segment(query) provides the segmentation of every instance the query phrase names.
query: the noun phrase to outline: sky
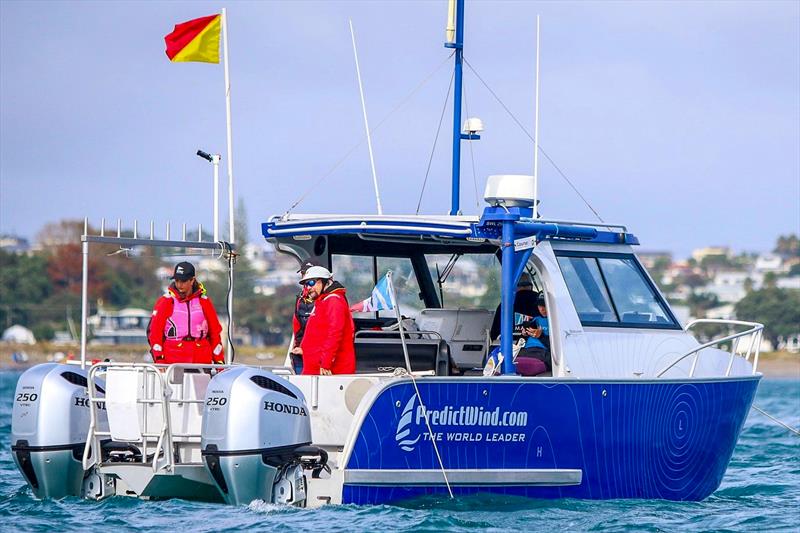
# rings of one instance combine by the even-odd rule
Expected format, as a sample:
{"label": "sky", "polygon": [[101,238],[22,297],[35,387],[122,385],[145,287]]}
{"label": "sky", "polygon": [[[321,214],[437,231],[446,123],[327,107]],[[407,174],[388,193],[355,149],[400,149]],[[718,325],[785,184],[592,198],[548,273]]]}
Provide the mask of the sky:
{"label": "sky", "polygon": [[[375,213],[375,201],[348,21],[354,24],[382,203],[387,214],[415,213],[433,149],[433,157],[419,212],[444,215],[450,208],[452,102],[446,108],[438,141],[436,135],[453,67],[443,46],[447,1],[281,2],[33,2],[0,0],[0,232],[33,238],[44,224],[67,218],[145,226],[153,219],[158,234],[166,224],[212,227],[212,165],[194,155],[197,149],[223,154],[221,216],[228,217],[223,65],[168,62],[163,39],[177,23],[228,9],[235,197],[245,203],[249,240],[260,238],[260,224],[304,197],[295,213]],[[727,245],[738,251],[770,251],[778,235],[800,232],[800,1],[714,2],[544,2],[466,1],[465,20],[465,115],[481,117],[485,126],[482,139],[462,148],[461,210],[470,215],[482,211],[485,181],[490,174],[532,174],[534,145],[516,121],[533,133],[536,14],[541,15],[540,145],[606,222],[623,224],[640,239],[643,250],[670,250],[680,257],[706,245]],[[541,211],[547,219],[597,221],[593,213],[546,159],[540,158]],[[480,79],[484,81],[516,118],[511,118]]]}

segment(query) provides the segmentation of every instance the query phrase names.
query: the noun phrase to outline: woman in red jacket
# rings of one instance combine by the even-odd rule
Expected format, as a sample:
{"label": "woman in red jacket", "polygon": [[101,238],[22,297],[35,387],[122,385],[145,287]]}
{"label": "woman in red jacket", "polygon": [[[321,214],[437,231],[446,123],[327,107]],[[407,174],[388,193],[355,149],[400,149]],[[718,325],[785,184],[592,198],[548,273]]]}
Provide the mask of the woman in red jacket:
{"label": "woman in red jacket", "polygon": [[195,279],[195,269],[191,263],[183,262],[176,264],[173,280],[164,295],[159,298],[155,304],[148,330],[148,338],[154,362],[167,364],[178,363],[222,364],[225,360],[221,340],[221,326],[212,302],[206,294],[205,287]]}
{"label": "woman in red jacket", "polygon": [[303,375],[312,375],[351,374],[355,372],[354,325],[346,297],[346,289],[338,282],[334,281],[331,272],[320,266],[309,267],[299,282],[307,288],[307,295],[314,303],[314,308],[308,319],[300,347],[293,352],[303,356]]}

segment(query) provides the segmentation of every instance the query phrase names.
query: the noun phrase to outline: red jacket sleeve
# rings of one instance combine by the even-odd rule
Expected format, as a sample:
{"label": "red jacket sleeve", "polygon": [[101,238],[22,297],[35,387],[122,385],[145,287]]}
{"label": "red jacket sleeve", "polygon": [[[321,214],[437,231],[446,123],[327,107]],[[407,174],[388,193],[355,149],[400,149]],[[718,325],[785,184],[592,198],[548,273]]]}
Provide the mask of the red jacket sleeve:
{"label": "red jacket sleeve", "polygon": [[326,335],[322,337],[319,348],[321,368],[331,369],[336,355],[342,339],[345,321],[349,316],[349,311],[347,303],[344,297],[338,294],[331,294],[325,298],[323,309],[324,311],[323,316],[318,317],[326,326]]}
{"label": "red jacket sleeve", "polygon": [[[213,351],[218,346],[222,347],[221,336],[222,327],[214,307],[213,303],[209,297],[200,297],[200,303],[205,317],[208,323],[209,329],[208,335],[209,337],[209,342]],[[215,361],[225,359],[222,350],[218,354],[214,354],[213,358]]]}
{"label": "red jacket sleeve", "polygon": [[155,303],[149,326],[148,341],[151,348],[159,344],[163,349],[164,335],[164,331],[167,319],[172,315],[173,307],[173,302],[172,298],[167,298],[162,296]]}

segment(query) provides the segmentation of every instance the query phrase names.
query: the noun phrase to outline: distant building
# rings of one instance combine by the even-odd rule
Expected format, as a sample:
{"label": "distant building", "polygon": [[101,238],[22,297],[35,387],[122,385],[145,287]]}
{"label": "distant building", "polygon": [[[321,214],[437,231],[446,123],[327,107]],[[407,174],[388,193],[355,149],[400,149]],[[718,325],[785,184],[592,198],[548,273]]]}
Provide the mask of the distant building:
{"label": "distant building", "polygon": [[705,314],[705,318],[711,319],[732,320],[736,320],[735,304],[731,303],[720,306],[713,308],[707,310]]}
{"label": "distant building", "polygon": [[3,332],[2,337],[3,342],[14,344],[27,344],[31,345],[36,344],[36,340],[32,331],[25,327],[20,325],[12,325]]}
{"label": "distant building", "polygon": [[258,272],[266,272],[271,264],[274,260],[275,252],[274,247],[264,242],[254,244],[252,243],[245,244],[242,248],[242,253],[246,259],[250,262],[251,267]]}
{"label": "distant building", "polygon": [[[196,268],[198,278],[203,278],[205,273],[216,272],[221,272],[227,270],[227,262],[224,260],[216,258],[209,258],[202,258],[195,262],[192,261]],[[172,276],[172,270],[169,275]]]}
{"label": "distant building", "polygon": [[649,270],[653,269],[659,261],[664,262],[665,260],[668,265],[672,265],[673,259],[672,253],[668,251],[644,251],[636,254],[643,266]]}
{"label": "distant building", "polygon": [[701,275],[701,270],[696,267],[692,267],[685,261],[678,261],[671,264],[665,271],[661,281],[665,284],[673,284],[677,282],[682,278],[684,278],[694,274]]}
{"label": "distant building", "polygon": [[699,263],[706,257],[718,256],[728,258],[732,256],[730,248],[723,246],[714,246],[696,249],[692,252],[692,258]]}
{"label": "distant building", "polygon": [[683,285],[674,287],[676,288],[665,295],[670,302],[677,301],[684,301],[692,294],[692,290],[690,287]]}
{"label": "distant building", "polygon": [[785,338],[780,336],[778,339],[778,343],[777,348],[792,353],[800,353],[800,333],[796,333],[798,334],[791,335]]}
{"label": "distant building", "polygon": [[775,282],[776,287],[782,289],[789,289],[800,290],[800,276],[793,276],[789,277],[777,278]]}
{"label": "distant building", "polygon": [[715,295],[721,303],[735,303],[742,299],[747,293],[747,285],[749,279],[753,289],[757,289],[761,287],[763,280],[763,275],[758,273],[749,273],[745,271],[733,270],[718,271],[710,283],[699,289],[700,292],[711,294]]}
{"label": "distant building", "polygon": [[12,253],[21,254],[27,252],[31,249],[30,242],[26,239],[21,237],[10,235],[0,235],[0,250]]}
{"label": "distant building", "polygon": [[780,272],[784,271],[783,259],[779,256],[770,254],[765,254],[757,257],[754,264],[754,269],[759,272]]}
{"label": "distant building", "polygon": [[92,331],[92,337],[91,344],[107,345],[130,344],[148,344],[146,329],[152,313],[144,309],[128,308],[117,311],[107,311],[100,308],[98,313],[88,318],[87,322]]}
{"label": "distant building", "polygon": [[[269,272],[265,275],[255,280],[253,289],[254,293],[266,296],[270,296],[276,293],[278,287],[287,286],[293,286],[297,284],[300,277],[296,270],[289,270],[283,269],[281,270],[274,270]],[[298,285],[297,291],[300,290]]]}

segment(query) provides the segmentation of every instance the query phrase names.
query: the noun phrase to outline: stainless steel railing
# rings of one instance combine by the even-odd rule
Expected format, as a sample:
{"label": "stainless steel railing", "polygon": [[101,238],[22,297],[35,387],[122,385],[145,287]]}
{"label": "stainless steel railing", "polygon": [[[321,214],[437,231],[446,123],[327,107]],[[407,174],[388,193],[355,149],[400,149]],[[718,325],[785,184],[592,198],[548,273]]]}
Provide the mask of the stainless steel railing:
{"label": "stainless steel railing", "polygon": [[[201,436],[199,432],[172,432],[172,406],[179,404],[204,404],[204,398],[186,397],[186,390],[182,386],[180,396],[174,396],[171,385],[176,372],[188,369],[217,370],[228,367],[228,365],[183,364],[159,365],[144,363],[125,363],[103,362],[92,366],[89,372],[88,385],[90,408],[90,424],[82,461],[84,469],[88,469],[94,462],[101,462],[101,453],[102,437],[112,438],[112,431],[98,429],[98,408],[105,403],[107,409],[107,397],[99,395],[96,384],[99,377],[107,375],[109,370],[134,372],[142,375],[141,386],[136,397],[136,405],[160,405],[160,423],[154,431],[147,423],[148,409],[142,411],[142,426],[136,441],[129,441],[141,445],[142,463],[146,463],[149,453],[153,453],[152,466],[154,472],[163,469],[172,471],[176,463],[173,447],[175,437],[194,439],[199,443]],[[92,449],[97,451],[93,455],[93,462],[88,457]],[[151,441],[156,440],[155,447],[151,448]]]}
{"label": "stainless steel railing", "polygon": [[710,324],[725,325],[731,328],[738,326],[747,326],[748,329],[706,342],[684,353],[658,373],[655,377],[661,377],[669,370],[688,357],[695,355],[689,373],[689,377],[693,377],[696,369],[701,351],[708,348],[730,341],[730,357],[725,374],[726,377],[730,375],[733,365],[734,359],[738,353],[741,342],[750,339],[746,351],[742,357],[748,361],[753,354],[753,367],[752,374],[756,374],[764,325],[758,323],[733,320],[713,319],[696,319],[687,324],[685,328],[687,332],[697,324]]}
{"label": "stainless steel railing", "polygon": [[[154,472],[163,469],[171,472],[177,464],[186,464],[176,460],[175,449],[175,438],[182,438],[189,442],[199,444],[201,440],[201,431],[176,431],[173,427],[172,415],[176,408],[183,404],[204,406],[205,397],[189,396],[185,380],[180,381],[181,386],[177,395],[170,385],[178,385],[175,381],[176,373],[191,369],[218,372],[234,365],[218,365],[179,363],[167,365],[159,365],[147,363],[129,363],[101,362],[92,366],[88,375],[88,388],[90,412],[90,425],[82,459],[83,468],[87,469],[95,463],[100,464],[102,455],[101,448],[103,437],[112,438],[111,429],[105,430],[98,429],[99,415],[98,411],[107,401],[106,395],[101,396],[96,386],[98,378],[107,375],[109,369],[133,372],[142,374],[141,386],[138,391],[135,405],[160,405],[160,422],[157,428],[151,428],[148,422],[148,409],[143,409],[140,430],[137,441],[127,441],[141,446],[142,463],[146,463],[148,455],[153,453],[152,468]],[[281,375],[291,373],[282,367],[261,367]],[[89,460],[92,449],[96,451]],[[150,444],[156,440],[154,448]],[[106,393],[109,386],[106,382]]]}

